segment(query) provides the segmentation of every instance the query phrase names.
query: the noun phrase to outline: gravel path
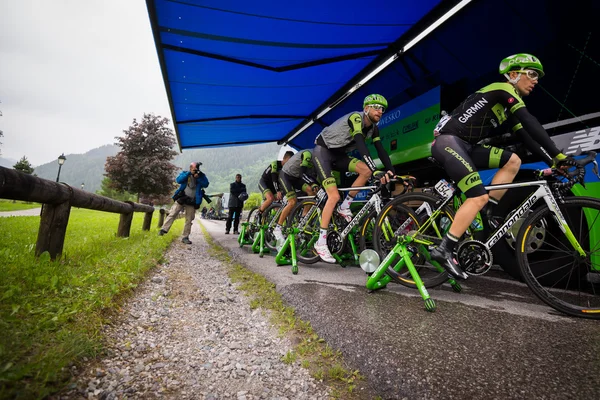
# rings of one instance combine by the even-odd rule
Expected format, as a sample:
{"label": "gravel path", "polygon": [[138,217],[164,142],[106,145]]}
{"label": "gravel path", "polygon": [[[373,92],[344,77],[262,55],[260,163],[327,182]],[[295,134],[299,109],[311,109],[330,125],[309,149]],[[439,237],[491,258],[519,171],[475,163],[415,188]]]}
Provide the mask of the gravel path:
{"label": "gravel path", "polygon": [[208,256],[208,247],[198,225],[194,224],[190,238],[194,244],[186,246],[177,239],[166,255],[166,263],[152,273],[123,307],[120,320],[104,327],[103,332],[106,338],[107,355],[79,369],[72,367],[74,379],[67,390],[51,399],[118,399],[157,398],[180,399],[235,399],[240,400],[263,399],[325,399],[329,397],[327,387],[315,380],[297,362],[291,365],[285,364],[280,359],[292,348],[288,338],[280,338],[260,309],[252,312],[247,298],[229,281],[224,264]]}
{"label": "gravel path", "polygon": [[39,216],[41,212],[41,208],[32,208],[34,209],[20,210],[10,211],[0,212],[0,217],[22,216]]}

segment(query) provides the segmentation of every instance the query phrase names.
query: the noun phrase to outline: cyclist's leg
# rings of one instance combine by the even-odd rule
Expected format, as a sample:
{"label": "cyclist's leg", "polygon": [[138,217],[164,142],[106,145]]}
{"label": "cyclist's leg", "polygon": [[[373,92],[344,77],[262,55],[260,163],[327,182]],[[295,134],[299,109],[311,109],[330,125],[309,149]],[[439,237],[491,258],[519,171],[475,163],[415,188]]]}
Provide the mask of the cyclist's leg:
{"label": "cyclist's leg", "polygon": [[467,275],[463,272],[452,255],[455,245],[467,229],[480,210],[484,207],[488,200],[488,196],[483,186],[479,175],[469,154],[471,146],[460,138],[450,135],[442,135],[437,137],[432,146],[432,156],[442,164],[447,173],[457,184],[467,198],[457,212],[448,232],[438,247],[432,251],[431,255],[433,259],[441,263],[447,271],[456,277],[466,279]]}
{"label": "cyclist's leg", "polygon": [[[487,145],[482,145],[478,146],[473,146],[471,153],[471,157],[474,163],[477,168],[500,168],[494,176],[491,183],[496,184],[512,183],[518,172],[521,164],[521,159],[515,154],[509,151]],[[489,192],[489,206],[496,206],[507,190],[493,190]],[[489,214],[492,215],[492,209],[488,208]]]}
{"label": "cyclist's leg", "polygon": [[285,239],[283,235],[282,228],[283,225],[291,211],[295,207],[297,200],[293,182],[295,178],[289,175],[282,171],[279,176],[280,187],[285,194],[287,201],[287,203],[283,209],[279,217],[277,224],[273,230],[273,234],[277,242],[277,249],[281,248]]}
{"label": "cyclist's leg", "polygon": [[332,152],[324,147],[317,145],[313,151],[313,159],[317,172],[317,178],[321,183],[321,185],[326,192],[328,197],[326,203],[323,208],[321,216],[320,232],[318,241],[314,245],[315,250],[319,255],[323,261],[330,263],[335,263],[336,261],[331,254],[327,246],[327,230],[333,214],[334,209],[340,198],[335,178],[332,172],[332,166],[333,156]]}
{"label": "cyclist's leg", "polygon": [[264,200],[259,209],[261,213],[274,201],[274,195],[275,191],[272,183],[266,182],[261,178],[258,185],[264,199]]}
{"label": "cyclist's leg", "polygon": [[[340,198],[335,178],[332,172],[332,165],[334,156],[330,150],[322,146],[316,145],[313,151],[313,160],[317,170],[317,178],[326,192],[328,196],[325,206],[323,208],[321,218],[321,230],[327,230],[333,214],[334,209]],[[319,240],[322,245],[323,241],[320,236]]]}
{"label": "cyclist's leg", "polygon": [[[335,161],[335,168],[341,172],[349,172],[358,173],[357,177],[351,186],[353,187],[364,186],[372,174],[372,171],[368,168],[367,164],[355,158],[346,155],[338,157]],[[340,207],[340,212],[348,221],[353,217],[350,211],[350,205],[358,191],[350,191],[346,196]]]}
{"label": "cyclist's leg", "polygon": [[285,194],[287,200],[287,204],[283,209],[279,218],[278,224],[279,230],[281,227],[289,215],[290,211],[294,208],[297,203],[297,199],[295,189],[297,178],[291,176],[282,171],[280,174],[280,179],[279,179],[282,189]]}

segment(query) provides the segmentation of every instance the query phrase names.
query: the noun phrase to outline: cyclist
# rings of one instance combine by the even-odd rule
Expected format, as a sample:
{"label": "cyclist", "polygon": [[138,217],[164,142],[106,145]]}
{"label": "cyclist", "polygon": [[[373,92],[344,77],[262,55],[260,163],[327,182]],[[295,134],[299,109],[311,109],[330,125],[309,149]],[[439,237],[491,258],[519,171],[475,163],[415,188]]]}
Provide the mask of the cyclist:
{"label": "cyclist", "polygon": [[275,193],[278,200],[282,200],[282,194],[281,194],[278,181],[279,177],[279,172],[285,164],[294,154],[292,151],[287,151],[284,155],[281,161],[273,161],[264,171],[259,181],[259,188],[263,196],[264,200],[259,209],[259,215],[274,201]]}
{"label": "cyclist", "polygon": [[487,194],[476,168],[500,168],[492,179],[492,184],[512,183],[522,162],[516,154],[492,146],[476,144],[482,139],[504,132],[492,130],[501,125],[512,130],[533,154],[538,156],[549,165],[553,166],[567,157],[559,151],[537,119],[529,113],[522,99],[530,94],[544,73],[540,60],[531,54],[519,53],[501,60],[498,72],[506,77],[506,81],[491,84],[468,96],[452,113],[441,118],[434,131],[434,139],[431,149],[433,157],[442,164],[447,173],[457,184],[467,198],[457,212],[448,232],[444,237],[441,244],[431,252],[432,259],[437,261],[454,277],[466,279],[467,275],[460,267],[453,255],[455,245],[479,212],[486,206],[484,212],[492,226],[498,226],[494,221],[494,208],[507,190],[494,190]]}
{"label": "cyclist", "polygon": [[301,150],[292,156],[283,166],[279,178],[280,186],[288,201],[286,205],[282,210],[277,224],[273,232],[274,236],[277,241],[277,247],[280,248],[285,239],[282,232],[282,226],[291,211],[297,203],[296,193],[296,189],[304,191],[308,195],[316,195],[318,189],[318,185],[316,180],[312,158],[312,154],[310,150]]}
{"label": "cyclist", "polygon": [[[364,186],[373,173],[384,184],[394,177],[394,169],[388,155],[380,141],[379,132],[377,125],[388,104],[386,99],[378,94],[371,94],[364,98],[362,112],[358,111],[347,114],[337,120],[331,125],[325,128],[316,138],[313,154],[319,180],[327,193],[328,197],[321,216],[321,226],[319,238],[314,247],[322,260],[329,263],[336,263],[327,246],[327,231],[334,209],[340,198],[335,179],[331,170],[359,173],[352,187]],[[338,208],[337,212],[349,222],[352,218],[350,204],[358,191],[350,191]],[[374,161],[370,156],[366,143],[366,139],[371,139],[385,168],[386,172],[378,171]],[[362,156],[363,162],[348,154],[357,151]]]}

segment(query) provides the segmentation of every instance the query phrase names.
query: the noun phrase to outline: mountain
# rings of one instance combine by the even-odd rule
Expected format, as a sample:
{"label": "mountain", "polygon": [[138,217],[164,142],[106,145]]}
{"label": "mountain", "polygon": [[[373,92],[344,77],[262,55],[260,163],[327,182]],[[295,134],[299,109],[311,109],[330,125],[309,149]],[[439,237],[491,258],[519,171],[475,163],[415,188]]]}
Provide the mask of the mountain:
{"label": "mountain", "polygon": [[[106,145],[91,150],[83,154],[67,154],[65,162],[60,171],[60,181],[80,189],[83,182],[85,191],[95,192],[101,188],[101,183],[104,178],[104,166],[107,157],[116,155],[121,148],[115,145]],[[39,177],[51,180],[56,180],[59,168],[58,161],[43,164],[35,167],[34,172]]]}
{"label": "mountain", "polygon": [[[230,183],[234,181],[237,173],[242,175],[242,180],[246,185],[249,193],[258,191],[257,184],[263,171],[271,161],[277,158],[280,146],[274,143],[257,145],[225,147],[205,149],[185,150],[174,158],[171,162],[179,168],[178,174],[181,170],[187,170],[191,162],[198,161],[202,162],[201,170],[207,175],[210,183],[207,193],[223,192],[228,193]],[[101,183],[104,178],[104,168],[106,157],[116,155],[121,148],[116,145],[106,145],[91,150],[83,154],[65,154],[66,160],[60,171],[60,181],[80,189],[82,182],[86,191],[95,192],[101,188]],[[57,161],[36,166],[34,171],[39,177],[55,181],[59,167]],[[11,168],[18,161],[14,161],[7,167]]]}

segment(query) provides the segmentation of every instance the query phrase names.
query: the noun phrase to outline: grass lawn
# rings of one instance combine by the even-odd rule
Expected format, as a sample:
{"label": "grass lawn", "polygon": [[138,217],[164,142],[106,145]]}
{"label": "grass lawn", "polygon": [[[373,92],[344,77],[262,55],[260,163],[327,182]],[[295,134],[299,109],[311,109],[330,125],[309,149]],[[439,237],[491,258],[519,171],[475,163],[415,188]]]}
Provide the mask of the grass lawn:
{"label": "grass lawn", "polygon": [[23,210],[37,208],[41,208],[41,203],[30,203],[19,201],[13,202],[13,200],[0,199],[0,212],[11,211]]}
{"label": "grass lawn", "polygon": [[99,333],[108,311],[117,310],[120,302],[161,260],[165,251],[172,241],[179,236],[183,228],[183,219],[176,220],[168,236],[158,237],[156,228],[158,213],[154,213],[151,231],[141,231],[144,213],[135,213],[129,238],[115,238],[120,216],[112,213],[73,208],[70,215],[62,258],[52,262],[46,252],[37,259],[34,255],[40,217],[0,217],[0,277],[0,388],[0,398],[42,398],[62,387],[68,378],[68,366],[85,357],[93,357],[101,352],[101,337]]}

